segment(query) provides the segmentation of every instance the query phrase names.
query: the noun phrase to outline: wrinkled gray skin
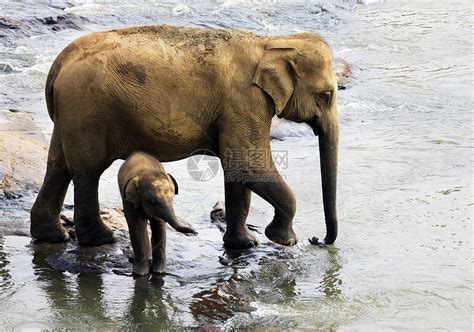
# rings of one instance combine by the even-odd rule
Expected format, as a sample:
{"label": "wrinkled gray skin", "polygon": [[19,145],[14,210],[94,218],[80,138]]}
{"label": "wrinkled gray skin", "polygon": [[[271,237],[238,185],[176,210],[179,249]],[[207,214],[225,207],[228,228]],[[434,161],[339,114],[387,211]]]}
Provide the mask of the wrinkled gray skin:
{"label": "wrinkled gray skin", "polygon": [[327,233],[324,239],[312,238],[314,244],[332,244],[336,240],[338,223],[336,209],[339,121],[337,106],[337,81],[334,74],[331,48],[319,35],[304,33],[282,36],[260,36],[246,31],[162,26],[146,26],[94,33],[79,38],[64,49],[51,67],[45,89],[48,112],[54,123],[44,183],[31,210],[31,236],[40,241],[66,241],[70,237],[58,219],[70,180],[74,182],[74,215],[77,239],[81,245],[97,246],[114,241],[113,232],[101,221],[98,197],[99,176],[117,159],[125,159],[136,150],[145,151],[163,161],[179,160],[206,150],[220,158],[224,172],[225,205],[227,226],[223,239],[226,248],[246,248],[256,245],[257,241],[245,225],[253,192],[274,206],[274,217],[265,229],[265,235],[273,242],[289,246],[298,243],[292,224],[296,211],[296,200],[294,194],[280,174],[271,157],[270,126],[274,115],[299,123],[308,123],[319,138],[319,148],[323,202]]}
{"label": "wrinkled gray skin", "polygon": [[[166,273],[166,229],[165,222],[178,231],[187,234],[198,234],[193,228],[177,219],[174,212],[173,205],[174,196],[178,193],[178,187],[176,181],[171,175],[167,174],[159,161],[146,153],[138,152],[131,155],[121,167],[118,174],[118,182],[123,202],[124,212],[129,229],[130,237],[134,254],[134,260],[133,273],[137,275],[147,275],[150,271],[150,258],[152,258],[151,273]],[[147,230],[147,220],[149,220],[152,233],[151,240],[151,248]]]}

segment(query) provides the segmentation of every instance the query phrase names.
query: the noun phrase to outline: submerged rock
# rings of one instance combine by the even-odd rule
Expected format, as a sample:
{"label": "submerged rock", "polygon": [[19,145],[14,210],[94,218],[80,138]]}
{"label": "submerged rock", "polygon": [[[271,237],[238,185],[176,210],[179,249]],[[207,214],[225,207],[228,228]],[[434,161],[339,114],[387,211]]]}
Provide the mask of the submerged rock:
{"label": "submerged rock", "polygon": [[84,30],[82,24],[89,22],[87,18],[77,15],[73,13],[68,13],[63,15],[35,18],[31,19],[31,22],[37,22],[43,25],[47,26],[47,28],[53,31],[58,31],[66,29]]}
{"label": "submerged rock", "polygon": [[24,29],[28,29],[28,26],[24,23],[20,21],[15,20],[7,17],[0,17],[0,29],[20,30]]}
{"label": "submerged rock", "polygon": [[130,259],[131,248],[129,246],[128,233],[122,231],[116,234],[118,240],[114,243],[97,247],[90,247],[80,246],[76,240],[65,243],[67,244],[41,243],[35,243],[32,247],[37,255],[44,255],[46,261],[52,268],[73,273],[102,273],[131,274],[132,270]]}
{"label": "submerged rock", "polygon": [[65,13],[67,14],[39,17],[14,18],[4,17],[0,17],[0,37],[27,37],[44,33],[46,31],[51,31],[55,32],[67,29],[80,30],[85,30],[84,25],[90,21],[86,18],[73,13]]}
{"label": "submerged rock", "polygon": [[14,71],[11,65],[9,64],[4,63],[0,63],[0,72],[5,73],[10,73],[14,72]]}
{"label": "submerged rock", "polygon": [[193,295],[194,300],[190,306],[191,311],[198,321],[207,321],[211,322],[218,321],[224,322],[234,316],[236,312],[243,313],[250,313],[256,309],[250,304],[255,294],[252,294],[251,289],[243,282],[232,277],[231,279],[218,283],[213,287]]}
{"label": "submerged rock", "polygon": [[[131,275],[133,254],[129,239],[126,222],[122,211],[118,209],[107,209],[101,211],[101,215],[105,223],[114,231],[117,240],[115,243],[103,245],[95,247],[81,246],[76,239],[61,243],[49,243],[36,241],[32,242],[31,248],[34,253],[36,263],[44,265],[46,263],[51,267],[55,269],[72,273],[114,273],[124,275]],[[74,230],[74,224],[71,218],[62,214],[62,221],[67,220],[62,224],[72,233]]]}

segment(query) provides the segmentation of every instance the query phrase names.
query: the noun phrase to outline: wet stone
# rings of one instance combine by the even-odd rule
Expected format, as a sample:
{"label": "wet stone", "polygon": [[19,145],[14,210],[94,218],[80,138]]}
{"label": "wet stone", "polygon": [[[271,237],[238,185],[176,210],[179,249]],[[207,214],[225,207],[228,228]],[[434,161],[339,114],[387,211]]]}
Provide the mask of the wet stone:
{"label": "wet stone", "polygon": [[[106,209],[101,211],[101,215],[105,223],[114,231],[117,240],[115,243],[94,247],[81,246],[76,239],[72,236],[72,240],[66,242],[56,243],[41,242],[32,239],[29,246],[34,257],[35,263],[46,268],[75,273],[113,273],[121,275],[131,275],[132,269],[133,251],[130,244],[128,231],[123,213],[120,209]],[[30,224],[27,211],[15,216],[7,210],[15,210],[19,209],[21,205],[27,204],[31,204],[30,200],[25,201],[15,200],[11,200],[11,206],[2,205],[6,211],[2,211],[2,216],[7,216],[10,218],[5,220],[0,220],[0,237],[17,236],[30,237]],[[70,234],[74,234],[74,223],[72,215],[72,211],[65,210],[59,219]]]}
{"label": "wet stone", "polygon": [[42,257],[52,268],[73,273],[114,273],[124,275],[131,275],[132,267],[130,262],[131,258],[131,249],[129,245],[128,235],[126,230],[116,234],[118,240],[114,243],[95,247],[90,247],[80,246],[76,240],[70,241],[66,243],[32,243],[32,248],[36,257]]}

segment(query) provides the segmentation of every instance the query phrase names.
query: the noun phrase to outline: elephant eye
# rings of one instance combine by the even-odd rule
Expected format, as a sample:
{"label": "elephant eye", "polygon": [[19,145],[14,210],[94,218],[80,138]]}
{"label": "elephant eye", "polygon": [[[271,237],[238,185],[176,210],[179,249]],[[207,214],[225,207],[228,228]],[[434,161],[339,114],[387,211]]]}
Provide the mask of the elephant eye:
{"label": "elephant eye", "polygon": [[149,202],[151,205],[155,205],[159,202],[154,198],[151,198],[150,200],[149,198]]}
{"label": "elephant eye", "polygon": [[322,102],[324,106],[329,106],[329,105],[331,101],[332,95],[330,91],[318,94],[318,97]]}

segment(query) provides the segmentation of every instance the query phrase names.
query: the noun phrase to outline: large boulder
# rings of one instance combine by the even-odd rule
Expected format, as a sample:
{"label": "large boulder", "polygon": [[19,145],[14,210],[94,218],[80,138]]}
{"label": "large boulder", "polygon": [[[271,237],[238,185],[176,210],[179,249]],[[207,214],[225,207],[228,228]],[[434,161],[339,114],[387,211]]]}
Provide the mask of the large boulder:
{"label": "large boulder", "polygon": [[27,193],[33,193],[38,191],[42,183],[46,165],[47,155],[47,144],[44,136],[35,125],[30,116],[23,114],[6,111],[0,111],[0,200],[15,198],[22,196]]}

